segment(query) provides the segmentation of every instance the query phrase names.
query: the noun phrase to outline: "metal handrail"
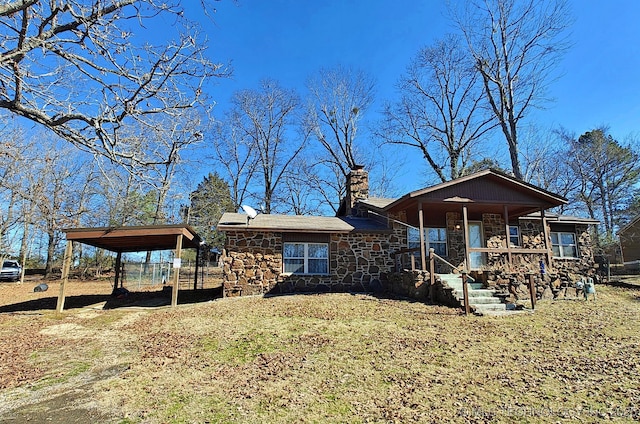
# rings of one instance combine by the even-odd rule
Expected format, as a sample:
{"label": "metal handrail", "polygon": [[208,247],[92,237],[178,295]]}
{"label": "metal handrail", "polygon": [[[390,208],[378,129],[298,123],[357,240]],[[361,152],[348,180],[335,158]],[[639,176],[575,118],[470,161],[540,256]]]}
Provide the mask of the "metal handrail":
{"label": "metal handrail", "polygon": [[437,258],[449,266],[454,270],[456,270],[461,273],[463,290],[463,296],[465,316],[470,313],[470,307],[468,289],[467,284],[470,280],[471,282],[475,281],[468,273],[466,269],[461,270],[457,267],[447,261],[443,258],[436,254],[435,255],[434,249],[430,248],[429,251],[430,275],[430,283],[432,288],[435,283],[434,268],[435,257]]}
{"label": "metal handrail", "polygon": [[434,252],[433,253],[432,252],[433,256],[434,257],[440,260],[453,269],[461,273],[465,271],[463,270],[462,270],[456,266],[455,266]]}
{"label": "metal handrail", "polygon": [[470,282],[475,282],[475,279],[469,275],[468,276],[469,272],[465,269],[460,269],[459,267],[455,266],[443,258],[438,255],[434,252],[433,253],[433,257],[438,259],[443,262],[454,270],[455,270],[462,274],[466,273],[468,278]]}

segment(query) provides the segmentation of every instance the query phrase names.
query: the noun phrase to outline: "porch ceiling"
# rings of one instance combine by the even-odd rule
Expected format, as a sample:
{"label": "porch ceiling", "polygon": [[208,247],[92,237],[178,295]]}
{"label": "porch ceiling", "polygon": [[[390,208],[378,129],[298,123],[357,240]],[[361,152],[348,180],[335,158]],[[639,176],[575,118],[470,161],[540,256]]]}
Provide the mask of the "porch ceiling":
{"label": "porch ceiling", "polygon": [[[446,223],[446,212],[455,212],[462,213],[463,204],[467,206],[468,220],[480,220],[483,214],[487,213],[503,215],[505,205],[499,204],[459,203],[449,202],[423,202],[423,209],[424,223],[428,226],[438,226],[443,227]],[[535,212],[541,211],[539,206],[525,205],[506,205],[510,220]],[[408,205],[406,211],[408,224],[415,226],[419,226],[418,215],[418,202]]]}

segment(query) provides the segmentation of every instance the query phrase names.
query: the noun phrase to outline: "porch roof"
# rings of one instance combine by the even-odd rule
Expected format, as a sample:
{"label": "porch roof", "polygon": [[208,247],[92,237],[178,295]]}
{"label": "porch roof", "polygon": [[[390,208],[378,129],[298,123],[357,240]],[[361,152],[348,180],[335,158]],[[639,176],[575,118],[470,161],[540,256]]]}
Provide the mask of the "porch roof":
{"label": "porch roof", "polygon": [[461,209],[464,204],[470,214],[490,213],[503,214],[506,207],[510,218],[517,218],[531,213],[556,207],[567,203],[566,198],[517,179],[499,171],[490,169],[409,193],[383,207],[386,212],[406,211],[409,222],[417,219],[419,205],[421,202],[426,221],[443,220],[446,212]]}

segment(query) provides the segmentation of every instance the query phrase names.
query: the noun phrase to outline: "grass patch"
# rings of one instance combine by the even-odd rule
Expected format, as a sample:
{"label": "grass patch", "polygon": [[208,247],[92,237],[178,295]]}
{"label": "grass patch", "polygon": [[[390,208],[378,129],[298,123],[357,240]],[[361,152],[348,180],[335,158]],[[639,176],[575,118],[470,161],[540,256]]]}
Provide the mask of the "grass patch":
{"label": "grass patch", "polygon": [[598,302],[570,301],[539,301],[535,313],[502,317],[464,317],[457,310],[398,300],[379,299],[362,295],[337,294],[233,299],[169,309],[152,309],[138,317],[129,316],[126,325],[119,319],[101,319],[82,331],[94,332],[93,338],[106,331],[118,336],[99,345],[88,343],[79,355],[77,350],[38,350],[32,361],[42,364],[65,358],[63,374],[47,378],[67,378],[92,371],[105,357],[126,355],[130,368],[91,393],[92,399],[128,422],[163,423],[202,422],[279,423],[302,422],[518,422],[566,422],[608,420],[631,423],[639,418],[640,390],[636,384],[640,369],[640,302],[634,290],[598,286]]}
{"label": "grass patch", "polygon": [[91,364],[87,362],[81,362],[72,362],[65,364],[57,364],[57,369],[54,375],[45,376],[30,387],[31,391],[37,391],[45,388],[67,382],[72,378],[86,372],[91,368]]}

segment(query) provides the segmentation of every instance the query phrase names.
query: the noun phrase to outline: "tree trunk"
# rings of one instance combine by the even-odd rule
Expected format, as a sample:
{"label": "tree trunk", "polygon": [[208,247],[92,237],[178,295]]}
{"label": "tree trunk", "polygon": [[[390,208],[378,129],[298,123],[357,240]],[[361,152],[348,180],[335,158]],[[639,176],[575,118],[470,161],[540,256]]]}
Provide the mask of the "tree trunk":
{"label": "tree trunk", "polygon": [[53,268],[53,263],[55,252],[55,236],[54,232],[48,232],[47,251],[47,255],[45,269],[45,278],[49,278],[52,274]]}

